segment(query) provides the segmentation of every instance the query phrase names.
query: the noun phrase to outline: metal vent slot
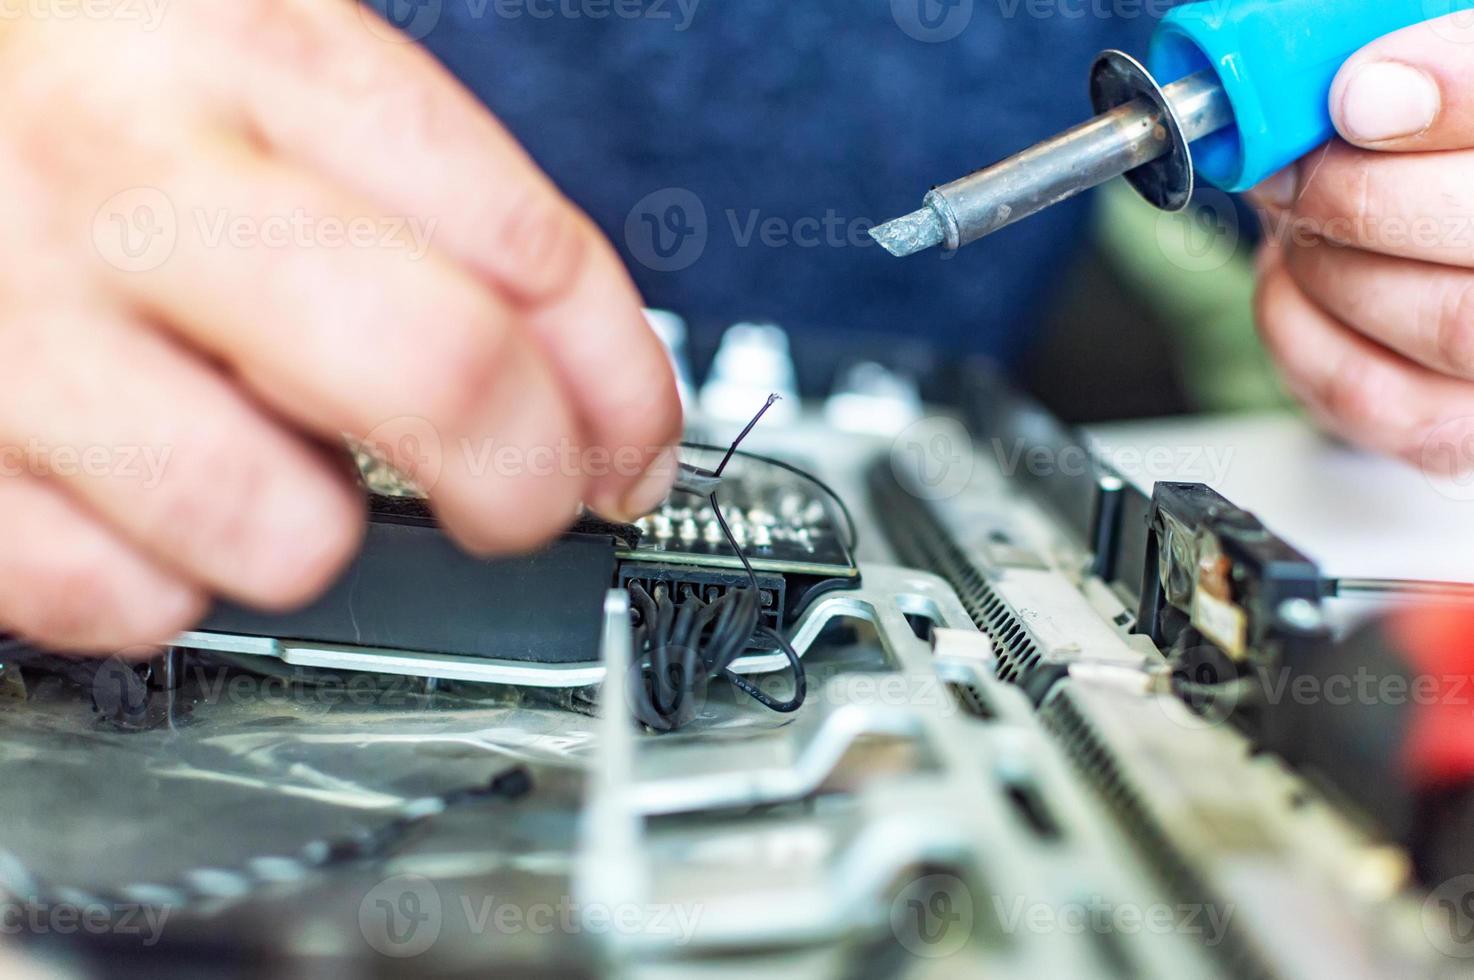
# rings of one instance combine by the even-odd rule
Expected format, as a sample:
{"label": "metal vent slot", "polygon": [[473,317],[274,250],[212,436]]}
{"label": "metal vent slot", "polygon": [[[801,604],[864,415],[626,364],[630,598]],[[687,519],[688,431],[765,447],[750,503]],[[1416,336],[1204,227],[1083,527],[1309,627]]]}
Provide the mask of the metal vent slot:
{"label": "metal vent slot", "polygon": [[995,642],[999,665],[998,675],[1001,680],[1014,683],[1021,683],[1042,658],[1042,654],[1022,622],[1008,605],[986,583],[983,588],[988,598],[985,608],[987,619],[984,629]]}
{"label": "metal vent slot", "polygon": [[947,685],[956,703],[968,716],[985,721],[996,720],[997,714],[982,692],[976,685],[952,682]]}
{"label": "metal vent slot", "polygon": [[1059,840],[1062,836],[1061,828],[1051,809],[1035,786],[1025,783],[1011,782],[1006,785],[1007,796],[1020,816],[1039,838],[1050,841]]}
{"label": "metal vent slot", "polygon": [[[1059,685],[1040,709],[1039,717],[1044,727],[1056,737],[1077,769],[1116,815],[1123,830],[1146,857],[1168,891],[1185,903],[1207,903],[1211,894],[1200,876],[1189,864],[1143,803],[1139,794],[1122,773],[1112,753],[1074,702],[1069,684]],[[1252,980],[1271,980],[1275,975],[1237,928],[1230,925],[1222,940],[1212,951],[1221,958],[1225,975]]]}
{"label": "metal vent slot", "polygon": [[939,575],[952,586],[975,625],[993,641],[998,662],[998,678],[1020,685],[1042,658],[1042,654],[1020,619],[991,586],[984,575],[950,538],[949,534],[923,502],[911,496],[900,486],[886,462],[872,469],[870,483],[878,511],[892,516],[884,525],[889,542],[903,564]]}

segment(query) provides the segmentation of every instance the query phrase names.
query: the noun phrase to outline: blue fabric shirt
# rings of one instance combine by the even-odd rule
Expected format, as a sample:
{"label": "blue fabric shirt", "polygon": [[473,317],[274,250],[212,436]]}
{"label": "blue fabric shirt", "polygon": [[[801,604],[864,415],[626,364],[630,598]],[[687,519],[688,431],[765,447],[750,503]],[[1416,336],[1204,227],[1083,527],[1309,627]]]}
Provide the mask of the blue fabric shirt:
{"label": "blue fabric shirt", "polygon": [[1010,363],[1026,351],[1034,319],[1088,236],[1084,200],[1061,206],[951,256],[938,252],[906,260],[892,260],[864,234],[867,227],[916,208],[928,187],[960,176],[1084,119],[1089,113],[1086,76],[1094,55],[1105,46],[1141,51],[1150,32],[1152,0],[372,0],[372,4],[422,41],[502,119],[558,184],[598,222],[623,254],[648,304],[679,310],[699,326],[716,327],[740,319],[771,319],[799,332],[816,329],[924,335],[946,351],[986,351]]}

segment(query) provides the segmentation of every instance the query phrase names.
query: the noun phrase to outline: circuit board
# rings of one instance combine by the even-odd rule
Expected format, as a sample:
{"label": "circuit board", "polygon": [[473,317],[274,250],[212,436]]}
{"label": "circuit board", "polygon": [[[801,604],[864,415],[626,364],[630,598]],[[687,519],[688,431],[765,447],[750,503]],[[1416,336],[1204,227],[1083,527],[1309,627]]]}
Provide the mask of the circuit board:
{"label": "circuit board", "polygon": [[[849,542],[849,529],[827,491],[797,468],[787,468],[759,457],[739,453],[730,463],[716,497],[734,538],[755,570],[816,576],[851,578],[858,577]],[[727,540],[707,498],[676,491],[656,511],[634,523],[641,533],[639,545],[617,552],[621,560],[740,569],[742,562]],[[383,497],[422,496],[415,487],[365,447],[355,446],[356,459],[366,487]],[[722,455],[710,450],[684,449],[684,460],[702,467],[714,466]]]}
{"label": "circuit board", "polygon": [[[716,498],[734,539],[755,570],[849,578],[857,576],[848,540],[848,529],[834,502],[821,486],[799,473],[754,457],[738,455],[728,467]],[[639,546],[618,553],[625,560],[741,569],[741,560],[726,539],[716,515],[706,498],[677,491],[656,511],[635,523],[642,533]],[[688,461],[704,467],[715,463],[720,455],[689,450],[682,454]]]}

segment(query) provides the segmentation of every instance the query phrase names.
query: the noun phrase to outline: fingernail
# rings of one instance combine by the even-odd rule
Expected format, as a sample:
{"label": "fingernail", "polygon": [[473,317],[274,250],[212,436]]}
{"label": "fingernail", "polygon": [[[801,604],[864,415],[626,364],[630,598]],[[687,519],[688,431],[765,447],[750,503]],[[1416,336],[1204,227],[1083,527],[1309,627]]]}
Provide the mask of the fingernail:
{"label": "fingernail", "polygon": [[1259,202],[1278,209],[1289,209],[1294,205],[1298,189],[1298,168],[1292,165],[1264,180],[1250,191],[1250,195]]}
{"label": "fingernail", "polygon": [[659,454],[623,499],[617,517],[627,520],[634,520],[655,510],[670,494],[677,475],[678,459],[675,449],[668,447]]}
{"label": "fingernail", "polygon": [[1344,134],[1356,142],[1372,143],[1414,136],[1431,128],[1440,110],[1441,98],[1437,84],[1422,70],[1398,62],[1376,62],[1358,68],[1351,77],[1342,96],[1340,120]]}

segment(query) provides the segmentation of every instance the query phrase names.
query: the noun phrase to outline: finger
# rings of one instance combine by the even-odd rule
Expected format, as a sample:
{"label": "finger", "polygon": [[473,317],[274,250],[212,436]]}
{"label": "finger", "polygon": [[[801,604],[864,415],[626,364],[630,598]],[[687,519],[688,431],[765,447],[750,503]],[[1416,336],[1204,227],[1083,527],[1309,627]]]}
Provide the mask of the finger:
{"label": "finger", "polygon": [[[1293,164],[1273,175],[1246,192],[1245,196],[1252,207],[1260,213],[1261,223],[1267,218],[1273,218],[1293,208],[1298,190],[1297,166]],[[1265,224],[1266,232],[1271,230],[1269,225]]]}
{"label": "finger", "polygon": [[0,477],[0,552],[0,625],[32,642],[59,649],[100,652],[129,646],[165,642],[197,621],[205,612],[206,596],[178,576],[144,557],[58,490],[25,473],[14,454],[0,451],[0,461],[9,458]]}
{"label": "finger", "polygon": [[375,16],[370,10],[354,11],[349,4],[320,4],[313,14],[315,29],[339,43],[259,47],[246,111],[272,151],[337,181],[390,214],[411,215],[433,227],[434,244],[529,310],[530,322],[571,398],[590,445],[626,460],[621,465],[585,467],[596,474],[590,501],[609,516],[630,518],[658,503],[674,478],[673,465],[641,482],[649,466],[681,433],[680,405],[667,357],[642,314],[640,297],[611,246],[589,219],[563,197],[517,143],[470,93],[418,46],[384,42],[385,27],[365,31],[362,18]]}
{"label": "finger", "polygon": [[1285,261],[1284,254],[1284,248],[1279,241],[1267,235],[1261,242],[1255,256],[1256,276],[1261,283],[1272,272],[1283,267]]}
{"label": "finger", "polygon": [[305,601],[326,587],[355,550],[360,533],[360,501],[345,476],[265,416],[216,373],[145,326],[104,311],[72,311],[18,319],[0,328],[0,362],[16,366],[0,389],[0,444],[26,449],[30,465],[159,564],[218,593],[256,605],[281,608]]}
{"label": "finger", "polygon": [[1379,253],[1447,265],[1474,267],[1474,194],[1470,194],[1469,174],[1474,171],[1474,150],[1454,153],[1383,154],[1362,150],[1337,140],[1299,162],[1293,210],[1288,220],[1281,222],[1280,236],[1303,242],[1322,239]]}
{"label": "finger", "polygon": [[641,313],[633,320],[617,312],[598,320],[606,288],[597,275],[584,275],[563,301],[534,312],[529,319],[569,390],[577,393],[588,439],[609,458],[586,453],[584,468],[593,479],[587,499],[596,512],[617,520],[633,521],[655,509],[668,496],[676,478],[678,459],[673,447],[683,431],[682,410],[669,360]]}
{"label": "finger", "polygon": [[1474,415],[1474,385],[1446,377],[1415,365],[1366,339],[1320,310],[1303,294],[1285,267],[1273,265],[1262,278],[1256,304],[1260,331],[1293,394],[1303,400],[1322,423],[1345,438],[1360,445],[1421,463],[1421,451],[1428,434],[1444,421]]}
{"label": "finger", "polygon": [[[292,167],[240,147],[200,147],[190,172],[165,187],[178,217],[178,240],[168,260],[143,274],[112,271],[113,282],[152,313],[228,365],[273,408],[326,437],[346,432],[396,448],[422,427],[414,452],[434,455],[433,461],[413,460],[443,522],[464,545],[480,552],[519,550],[543,542],[571,523],[584,489],[582,474],[564,462],[580,445],[578,426],[545,357],[519,328],[519,314],[478,281],[383,218],[377,210]],[[357,238],[337,233],[350,227],[367,229]]]}
{"label": "finger", "polygon": [[1474,272],[1324,244],[1294,245],[1287,249],[1289,270],[1304,293],[1324,311],[1368,337],[1422,365],[1442,373],[1474,380]]}
{"label": "finger", "polygon": [[1339,71],[1332,89],[1330,104],[1338,131],[1348,142],[1379,151],[1426,151],[1474,148],[1474,29],[1468,25],[1471,15],[1462,13],[1415,25],[1377,40],[1353,56]]}

